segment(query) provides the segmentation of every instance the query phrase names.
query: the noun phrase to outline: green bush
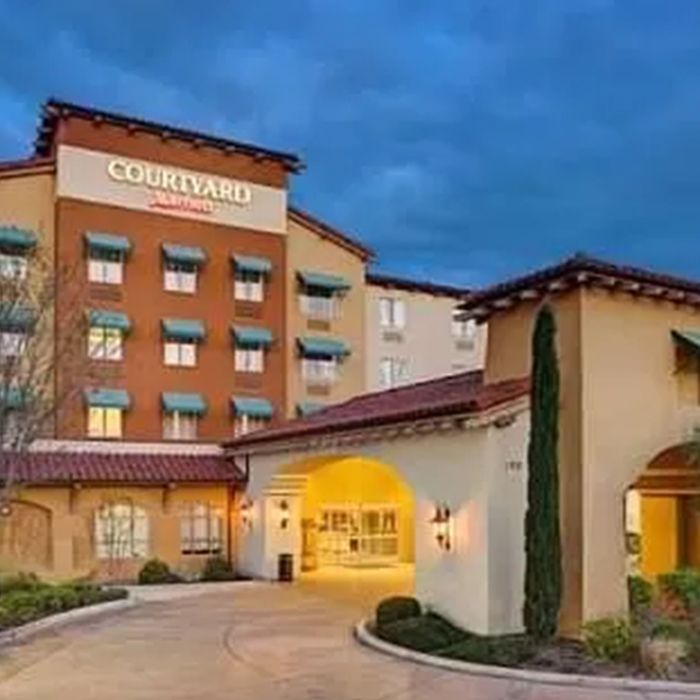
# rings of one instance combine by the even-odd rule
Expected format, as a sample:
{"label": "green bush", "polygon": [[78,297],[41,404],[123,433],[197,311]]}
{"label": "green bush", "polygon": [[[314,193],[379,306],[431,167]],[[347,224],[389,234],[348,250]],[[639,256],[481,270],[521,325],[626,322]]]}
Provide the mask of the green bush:
{"label": "green bush", "polygon": [[22,572],[15,574],[0,578],[0,595],[16,591],[21,591],[32,590],[46,586],[47,584],[42,583],[34,573],[29,573]]}
{"label": "green bush", "polygon": [[658,582],[660,590],[667,595],[677,600],[684,608],[687,613],[691,613],[700,609],[700,570],[696,569],[680,569],[680,570],[660,575],[658,578]]}
{"label": "green bush", "polygon": [[635,619],[649,611],[654,597],[654,589],[652,583],[641,576],[630,576],[627,581],[628,585],[628,598],[630,614]]}
{"label": "green bush", "polygon": [[218,555],[210,557],[206,560],[200,576],[200,581],[230,581],[236,578],[235,574],[229,562],[223,557]]}
{"label": "green bush", "polygon": [[376,609],[376,625],[379,627],[401,620],[417,617],[421,615],[421,608],[420,604],[415,598],[406,596],[395,596],[383,600],[379,603]]}
{"label": "green bush", "polygon": [[437,615],[430,613],[417,617],[406,618],[376,627],[376,635],[387,642],[422,652],[433,652],[450,647],[468,638],[468,634]]}
{"label": "green bush", "polygon": [[622,661],[629,658],[634,652],[635,644],[630,623],[625,618],[603,618],[583,624],[583,639],[586,650],[593,657],[601,660],[612,661]]}
{"label": "green bush", "polygon": [[147,561],[140,570],[138,576],[138,583],[141,585],[166,584],[179,582],[180,578],[170,570],[169,566],[164,562],[155,558]]}
{"label": "green bush", "polygon": [[441,651],[440,656],[476,663],[503,666],[518,666],[532,658],[536,650],[536,646],[532,638],[522,635],[508,635],[493,637],[485,637],[474,635]]}

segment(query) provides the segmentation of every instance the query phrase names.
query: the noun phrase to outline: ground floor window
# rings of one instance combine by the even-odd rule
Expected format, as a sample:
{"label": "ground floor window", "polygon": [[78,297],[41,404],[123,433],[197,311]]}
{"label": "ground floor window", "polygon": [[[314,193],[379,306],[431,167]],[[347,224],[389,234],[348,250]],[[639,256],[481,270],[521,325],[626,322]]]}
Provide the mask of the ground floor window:
{"label": "ground floor window", "polygon": [[180,518],[181,554],[220,554],[222,550],[223,510],[209,503],[199,502],[184,504]]}
{"label": "ground floor window", "polygon": [[266,417],[254,416],[246,414],[240,414],[235,416],[234,421],[234,436],[237,437],[259,430],[263,429],[269,426],[270,420]]}
{"label": "ground floor window", "polygon": [[198,415],[194,413],[175,411],[164,413],[163,420],[163,438],[169,440],[197,440],[197,435]]}
{"label": "ground floor window", "polygon": [[104,505],[98,509],[95,519],[95,533],[96,555],[98,559],[109,560],[147,557],[149,548],[148,544],[148,518],[145,510],[130,503],[111,503]]}

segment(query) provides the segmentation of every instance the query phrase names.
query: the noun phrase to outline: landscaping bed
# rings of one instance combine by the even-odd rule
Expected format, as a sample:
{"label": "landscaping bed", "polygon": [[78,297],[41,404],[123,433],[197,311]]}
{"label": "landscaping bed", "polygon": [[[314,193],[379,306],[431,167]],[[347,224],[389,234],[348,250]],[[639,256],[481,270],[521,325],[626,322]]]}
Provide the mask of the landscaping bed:
{"label": "landscaping bed", "polygon": [[32,574],[20,574],[0,579],[0,632],[24,625],[45,617],[77,608],[123,599],[128,596],[128,592],[123,588],[102,587],[91,583],[79,582],[55,585],[43,582]]}
{"label": "landscaping bed", "polygon": [[390,598],[380,604],[371,631],[376,637],[391,644],[437,657],[494,666],[570,674],[641,679],[666,679],[689,682],[700,682],[700,617],[695,609],[689,610],[685,603],[693,603],[692,596],[683,603],[677,595],[669,595],[669,589],[684,591],[693,590],[694,578],[700,583],[700,572],[686,573],[661,583],[658,597],[645,587],[641,600],[636,600],[631,619],[609,618],[592,622],[585,626],[581,640],[555,638],[543,641],[520,634],[493,636],[478,635],[459,628],[433,612],[422,610],[418,602],[410,598]]}

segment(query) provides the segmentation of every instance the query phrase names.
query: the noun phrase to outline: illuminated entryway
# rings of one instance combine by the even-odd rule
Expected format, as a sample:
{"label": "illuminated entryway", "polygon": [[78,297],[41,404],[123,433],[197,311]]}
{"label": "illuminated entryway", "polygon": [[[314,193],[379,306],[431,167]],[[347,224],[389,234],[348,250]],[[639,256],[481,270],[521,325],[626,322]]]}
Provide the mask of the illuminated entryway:
{"label": "illuminated entryway", "polygon": [[626,503],[627,546],[631,571],[640,573],[649,578],[681,568],[700,566],[700,463],[697,458],[697,450],[691,445],[681,444],[662,451],[650,462],[627,494]]}

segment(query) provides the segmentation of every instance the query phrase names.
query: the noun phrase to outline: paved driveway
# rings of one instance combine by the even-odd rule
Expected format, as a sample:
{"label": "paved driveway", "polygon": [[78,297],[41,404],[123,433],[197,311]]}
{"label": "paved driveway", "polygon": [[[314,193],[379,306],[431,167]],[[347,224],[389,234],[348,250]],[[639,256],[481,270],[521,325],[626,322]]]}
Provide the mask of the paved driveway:
{"label": "paved driveway", "polygon": [[466,676],[394,660],[357,645],[350,635],[350,626],[372,601],[371,592],[358,601],[351,596],[327,598],[323,583],[314,583],[290,587],[262,584],[240,584],[201,595],[150,602],[117,615],[47,634],[29,643],[0,652],[0,697],[4,700],[76,700],[89,699],[208,700],[351,700],[430,698],[437,700],[486,700],[499,698],[556,700],[642,700],[635,694],[585,691],[552,686],[542,687]]}

